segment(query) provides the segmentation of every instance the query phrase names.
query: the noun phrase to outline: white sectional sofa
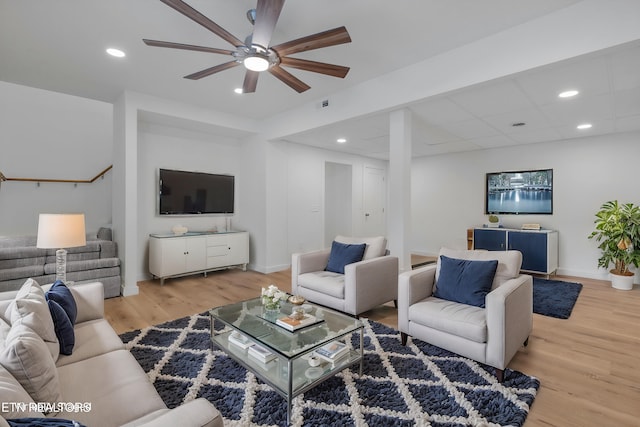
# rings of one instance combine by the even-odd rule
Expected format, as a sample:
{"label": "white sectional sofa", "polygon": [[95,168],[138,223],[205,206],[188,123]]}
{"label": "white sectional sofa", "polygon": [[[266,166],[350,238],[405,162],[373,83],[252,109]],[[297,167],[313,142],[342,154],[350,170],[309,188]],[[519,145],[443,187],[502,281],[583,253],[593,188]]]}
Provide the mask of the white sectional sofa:
{"label": "white sectional sofa", "polygon": [[[8,426],[6,419],[33,417],[48,417],[74,420],[89,427],[182,426],[206,427],[223,426],[222,417],[212,404],[204,399],[198,399],[171,410],[167,408],[143,370],[104,317],[104,292],[102,283],[94,282],[69,287],[77,306],[77,317],[74,328],[75,344],[70,355],[59,354],[59,345],[50,338],[37,338],[31,329],[18,339],[23,344],[12,350],[10,346],[15,345],[17,329],[24,328],[26,323],[45,324],[47,320],[34,318],[31,313],[19,320],[11,312],[14,299],[24,297],[24,289],[0,293],[0,359],[4,364],[0,364],[0,427]],[[31,378],[25,379],[20,370],[16,373],[15,365],[7,367],[6,360],[20,353],[20,366],[26,359],[33,359],[26,368],[31,370]],[[43,402],[43,398],[52,394],[57,396],[56,400]],[[47,291],[47,286],[33,290],[34,293]],[[44,413],[52,408],[54,412]]]}

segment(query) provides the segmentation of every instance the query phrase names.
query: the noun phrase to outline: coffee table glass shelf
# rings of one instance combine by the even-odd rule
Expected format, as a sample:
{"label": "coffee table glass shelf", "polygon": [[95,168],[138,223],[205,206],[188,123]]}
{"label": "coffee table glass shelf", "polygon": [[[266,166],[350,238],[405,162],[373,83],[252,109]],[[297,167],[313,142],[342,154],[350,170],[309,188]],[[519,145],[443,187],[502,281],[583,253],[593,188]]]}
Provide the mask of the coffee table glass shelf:
{"label": "coffee table glass shelf", "polygon": [[[287,302],[282,304],[279,315],[268,315],[262,306],[261,297],[215,308],[210,310],[212,343],[279,393],[287,402],[287,423],[289,423],[293,398],[309,390],[328,378],[359,362],[359,374],[362,375],[363,361],[363,323],[357,319],[327,308],[309,304],[304,304],[305,311],[323,321],[292,332],[275,324],[277,318],[291,314],[295,306]],[[337,340],[346,343],[349,350],[346,355],[331,363],[323,359],[314,357],[314,351],[327,344]],[[271,360],[264,362],[257,360],[251,347],[262,347],[274,356]],[[351,336],[355,332],[359,332],[359,346],[353,345]],[[238,339],[248,341],[246,345],[238,345]]]}

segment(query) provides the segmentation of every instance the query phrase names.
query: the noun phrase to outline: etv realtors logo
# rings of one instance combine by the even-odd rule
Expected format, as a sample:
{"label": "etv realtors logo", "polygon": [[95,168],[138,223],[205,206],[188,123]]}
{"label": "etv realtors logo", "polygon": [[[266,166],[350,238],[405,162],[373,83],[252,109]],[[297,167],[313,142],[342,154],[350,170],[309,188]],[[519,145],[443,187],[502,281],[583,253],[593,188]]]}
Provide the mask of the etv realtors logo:
{"label": "etv realtors logo", "polygon": [[91,402],[56,402],[52,403],[46,402],[31,402],[27,403],[23,402],[0,402],[0,409],[2,413],[15,412],[40,412],[45,414],[63,412],[73,412],[77,413],[84,412],[91,412]]}

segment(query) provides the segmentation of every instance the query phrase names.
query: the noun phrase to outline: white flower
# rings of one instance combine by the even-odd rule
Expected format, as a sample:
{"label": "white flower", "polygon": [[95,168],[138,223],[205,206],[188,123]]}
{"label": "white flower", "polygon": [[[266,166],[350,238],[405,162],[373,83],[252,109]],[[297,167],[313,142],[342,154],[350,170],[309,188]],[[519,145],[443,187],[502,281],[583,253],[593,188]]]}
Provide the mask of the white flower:
{"label": "white flower", "polygon": [[285,292],[280,291],[276,286],[272,284],[266,288],[262,288],[261,292],[262,300],[262,304],[273,304],[277,302],[286,300],[287,296]]}

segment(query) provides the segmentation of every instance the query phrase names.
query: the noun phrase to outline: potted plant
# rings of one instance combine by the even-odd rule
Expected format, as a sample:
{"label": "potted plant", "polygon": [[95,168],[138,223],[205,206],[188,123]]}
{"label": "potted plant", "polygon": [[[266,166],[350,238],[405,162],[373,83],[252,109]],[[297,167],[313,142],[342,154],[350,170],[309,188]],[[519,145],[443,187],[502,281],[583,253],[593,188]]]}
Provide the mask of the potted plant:
{"label": "potted plant", "polygon": [[628,270],[632,264],[637,268],[640,263],[640,208],[632,203],[621,204],[616,200],[604,203],[596,214],[595,230],[589,235],[589,239],[595,239],[599,244],[598,248],[603,252],[597,263],[599,267],[607,268],[613,264],[614,268],[610,270],[613,288],[629,290],[633,288],[634,273]]}

